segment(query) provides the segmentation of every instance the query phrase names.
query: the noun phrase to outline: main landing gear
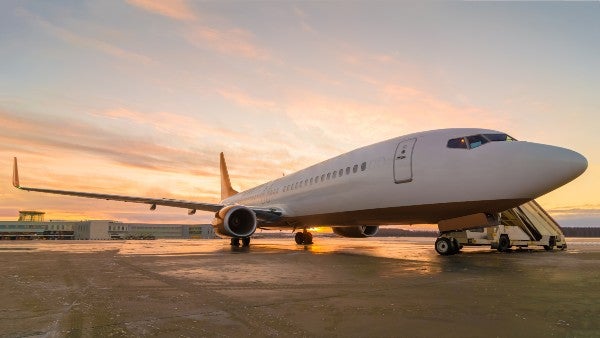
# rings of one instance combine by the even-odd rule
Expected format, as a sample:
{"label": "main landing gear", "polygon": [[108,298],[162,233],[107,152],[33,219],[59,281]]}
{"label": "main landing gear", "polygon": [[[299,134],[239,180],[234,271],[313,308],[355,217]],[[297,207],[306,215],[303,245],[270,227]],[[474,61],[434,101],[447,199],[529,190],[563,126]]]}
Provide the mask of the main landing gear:
{"label": "main landing gear", "polygon": [[306,245],[313,244],[313,235],[305,229],[304,230],[303,232],[297,232],[295,235],[295,242],[300,245]]}
{"label": "main landing gear", "polygon": [[446,256],[447,255],[452,255],[457,254],[460,250],[462,248],[457,239],[453,238],[443,237],[438,237],[435,243],[435,249],[438,254]]}
{"label": "main landing gear", "polygon": [[240,239],[241,241],[242,247],[249,247],[250,243],[250,237],[239,238],[235,237],[236,238],[231,238],[230,243],[231,246],[234,247],[239,247],[240,245]]}

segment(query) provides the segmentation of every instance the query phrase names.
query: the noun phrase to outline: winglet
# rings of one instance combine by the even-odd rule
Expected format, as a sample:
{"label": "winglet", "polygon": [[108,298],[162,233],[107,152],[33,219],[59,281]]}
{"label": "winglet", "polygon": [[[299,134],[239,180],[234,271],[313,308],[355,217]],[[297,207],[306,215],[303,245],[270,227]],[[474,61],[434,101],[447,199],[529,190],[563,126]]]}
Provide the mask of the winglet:
{"label": "winglet", "polygon": [[238,193],[237,191],[232,188],[228,171],[223,152],[220,152],[220,163],[221,185],[221,200],[223,200]]}
{"label": "winglet", "polygon": [[19,178],[18,171],[17,159],[18,158],[14,157],[13,174],[13,186],[17,188],[20,188]]}

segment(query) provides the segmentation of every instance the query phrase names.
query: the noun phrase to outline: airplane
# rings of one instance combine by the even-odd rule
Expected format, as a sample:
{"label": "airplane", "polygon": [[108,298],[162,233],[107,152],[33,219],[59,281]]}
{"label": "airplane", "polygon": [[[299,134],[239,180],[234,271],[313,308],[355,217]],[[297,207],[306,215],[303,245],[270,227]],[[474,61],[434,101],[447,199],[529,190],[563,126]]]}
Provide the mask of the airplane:
{"label": "airplane", "polygon": [[[16,156],[14,160],[13,185],[19,190],[148,204],[151,210],[164,206],[189,209],[188,214],[195,214],[197,210],[216,213],[212,222],[216,233],[229,239],[232,246],[249,246],[251,237],[257,229],[292,229],[295,233],[295,242],[300,245],[313,244],[313,236],[307,229],[320,226],[330,226],[337,235],[353,238],[360,238],[374,236],[381,225],[404,224],[437,224],[442,232],[478,228],[498,221],[501,212],[519,206],[551,191],[575,179],[587,169],[587,159],[577,152],[556,146],[520,141],[500,131],[471,128],[455,128],[420,132],[398,137],[353,150],[242,192],[235,191],[232,187],[224,155],[220,153],[221,202],[216,204],[172,199],[140,197],[27,187],[20,186]],[[441,246],[446,254],[455,254],[458,250],[450,241]]]}

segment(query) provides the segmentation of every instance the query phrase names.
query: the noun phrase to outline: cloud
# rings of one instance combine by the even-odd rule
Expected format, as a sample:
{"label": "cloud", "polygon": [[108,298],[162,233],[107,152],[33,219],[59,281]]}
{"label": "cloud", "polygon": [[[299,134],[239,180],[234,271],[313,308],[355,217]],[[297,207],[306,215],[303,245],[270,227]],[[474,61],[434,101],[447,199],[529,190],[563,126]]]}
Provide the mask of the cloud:
{"label": "cloud", "polygon": [[81,47],[95,50],[117,58],[144,64],[151,64],[154,62],[150,57],[124,49],[105,41],[98,39],[81,35],[65,28],[54,24],[40,17],[21,8],[16,11],[17,15],[24,17],[43,28],[47,33],[60,39],[70,44]]}
{"label": "cloud", "polygon": [[160,0],[126,0],[129,4],[150,12],[165,16],[173,19],[185,21],[195,20],[196,16],[184,0],[166,0],[168,1]]}
{"label": "cloud", "polygon": [[227,89],[222,88],[217,90],[217,91],[222,97],[235,103],[243,107],[255,108],[262,109],[267,109],[275,107],[276,103],[272,101],[268,100],[261,99],[251,96],[243,91],[239,89],[235,88],[231,88]]}
{"label": "cloud", "polygon": [[213,50],[221,54],[255,60],[264,61],[271,59],[270,53],[267,50],[260,47],[254,42],[254,35],[248,31],[238,28],[220,29],[212,27],[197,25],[187,32],[187,39],[191,43],[200,48],[209,49]]}
{"label": "cloud", "polygon": [[293,6],[293,12],[296,17],[299,21],[300,23],[300,27],[301,27],[303,31],[313,34],[317,34],[318,33],[316,29],[311,25],[307,22],[308,14],[307,16],[306,12],[301,9],[297,6]]}
{"label": "cloud", "polygon": [[600,216],[600,205],[584,205],[580,206],[564,207],[548,209],[548,212],[554,215],[584,215],[589,216],[593,215],[596,216]]}

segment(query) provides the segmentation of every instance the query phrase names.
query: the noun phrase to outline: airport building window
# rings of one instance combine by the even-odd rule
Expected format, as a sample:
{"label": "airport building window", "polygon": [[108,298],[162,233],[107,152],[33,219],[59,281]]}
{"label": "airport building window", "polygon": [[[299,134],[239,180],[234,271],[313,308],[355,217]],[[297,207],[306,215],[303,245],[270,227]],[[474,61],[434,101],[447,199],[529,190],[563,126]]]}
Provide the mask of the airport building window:
{"label": "airport building window", "polygon": [[366,169],[366,164],[367,166],[366,162],[363,162],[361,165],[361,171],[365,171]]}
{"label": "airport building window", "polygon": [[354,165],[353,168],[353,173],[357,173],[358,169],[358,165]]}

